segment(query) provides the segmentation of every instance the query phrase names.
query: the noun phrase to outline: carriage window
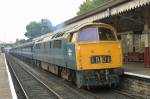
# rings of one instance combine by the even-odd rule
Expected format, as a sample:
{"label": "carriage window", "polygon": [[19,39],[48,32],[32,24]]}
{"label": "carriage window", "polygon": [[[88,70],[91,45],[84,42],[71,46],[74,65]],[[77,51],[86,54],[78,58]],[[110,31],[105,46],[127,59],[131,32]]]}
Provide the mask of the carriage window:
{"label": "carriage window", "polygon": [[36,49],[40,49],[40,44],[36,44]]}
{"label": "carriage window", "polygon": [[38,44],[38,49],[40,49],[41,44]]}
{"label": "carriage window", "polygon": [[55,40],[53,43],[53,48],[61,48],[61,40]]}
{"label": "carriage window", "polygon": [[46,47],[46,43],[44,41],[43,45],[45,49]]}
{"label": "carriage window", "polygon": [[87,28],[80,31],[78,37],[78,41],[94,41],[109,40],[116,40],[116,38],[114,32],[109,29],[105,28],[99,28],[93,27],[91,28]]}
{"label": "carriage window", "polygon": [[45,43],[43,43],[43,47],[45,48]]}
{"label": "carriage window", "polygon": [[51,48],[51,42],[49,42],[49,48]]}
{"label": "carriage window", "polygon": [[29,52],[31,52],[31,48],[29,46],[28,51]]}

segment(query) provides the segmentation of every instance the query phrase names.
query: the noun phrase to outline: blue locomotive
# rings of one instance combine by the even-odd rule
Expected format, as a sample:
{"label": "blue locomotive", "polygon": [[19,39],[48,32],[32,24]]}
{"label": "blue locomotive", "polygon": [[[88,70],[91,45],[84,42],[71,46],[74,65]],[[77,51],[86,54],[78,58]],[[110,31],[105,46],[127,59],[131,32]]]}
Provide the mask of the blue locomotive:
{"label": "blue locomotive", "polygon": [[40,67],[45,70],[49,71],[69,81],[71,81],[75,83],[78,87],[85,86],[92,86],[107,85],[118,84],[119,82],[119,77],[122,73],[122,52],[119,40],[117,38],[115,30],[113,27],[107,24],[99,23],[90,23],[68,31],[59,31],[55,33],[52,33],[48,36],[44,38],[17,46],[12,48],[9,52],[14,55],[19,57],[23,57],[24,59],[32,61],[36,66]]}

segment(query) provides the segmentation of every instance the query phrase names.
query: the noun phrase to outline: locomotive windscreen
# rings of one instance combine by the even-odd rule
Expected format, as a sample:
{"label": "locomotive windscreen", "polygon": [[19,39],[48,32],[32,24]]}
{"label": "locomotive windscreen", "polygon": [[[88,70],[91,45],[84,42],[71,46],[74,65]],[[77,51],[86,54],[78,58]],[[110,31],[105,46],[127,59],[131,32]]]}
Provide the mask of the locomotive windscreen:
{"label": "locomotive windscreen", "polygon": [[93,27],[91,28],[87,28],[80,31],[78,37],[78,41],[109,41],[116,40],[115,33],[111,30],[107,28],[101,28],[103,27],[96,28],[98,27]]}

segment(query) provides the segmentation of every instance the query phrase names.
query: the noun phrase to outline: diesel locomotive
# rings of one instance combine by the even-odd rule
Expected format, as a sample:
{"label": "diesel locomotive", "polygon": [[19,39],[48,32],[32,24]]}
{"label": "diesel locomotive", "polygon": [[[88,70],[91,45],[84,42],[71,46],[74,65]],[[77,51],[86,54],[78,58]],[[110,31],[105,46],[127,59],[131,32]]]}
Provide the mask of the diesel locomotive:
{"label": "diesel locomotive", "polygon": [[122,64],[122,50],[120,42],[117,38],[116,34],[116,30],[111,26],[107,24],[101,23],[90,23],[67,31],[60,31],[53,33],[52,33],[47,37],[40,40],[34,41],[17,46],[12,48],[10,51],[11,54],[20,57],[22,57],[27,60],[31,60],[36,66],[40,67],[45,70],[49,71],[69,81],[71,81],[75,83],[78,87],[87,86],[94,86],[113,85],[117,85],[119,82],[119,76],[123,73]]}

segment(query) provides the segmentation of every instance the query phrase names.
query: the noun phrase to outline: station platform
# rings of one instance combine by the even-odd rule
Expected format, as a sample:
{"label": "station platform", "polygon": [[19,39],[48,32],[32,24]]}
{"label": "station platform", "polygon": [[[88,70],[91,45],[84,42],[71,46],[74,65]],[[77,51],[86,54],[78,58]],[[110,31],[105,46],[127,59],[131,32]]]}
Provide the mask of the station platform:
{"label": "station platform", "polygon": [[10,74],[6,61],[5,56],[3,53],[0,53],[0,99],[17,99],[15,90],[14,89],[14,88]]}
{"label": "station platform", "polygon": [[126,75],[130,75],[139,77],[146,78],[150,79],[150,68],[144,68],[144,63],[140,62],[126,62],[128,63],[124,63],[123,68],[124,66],[124,74]]}

